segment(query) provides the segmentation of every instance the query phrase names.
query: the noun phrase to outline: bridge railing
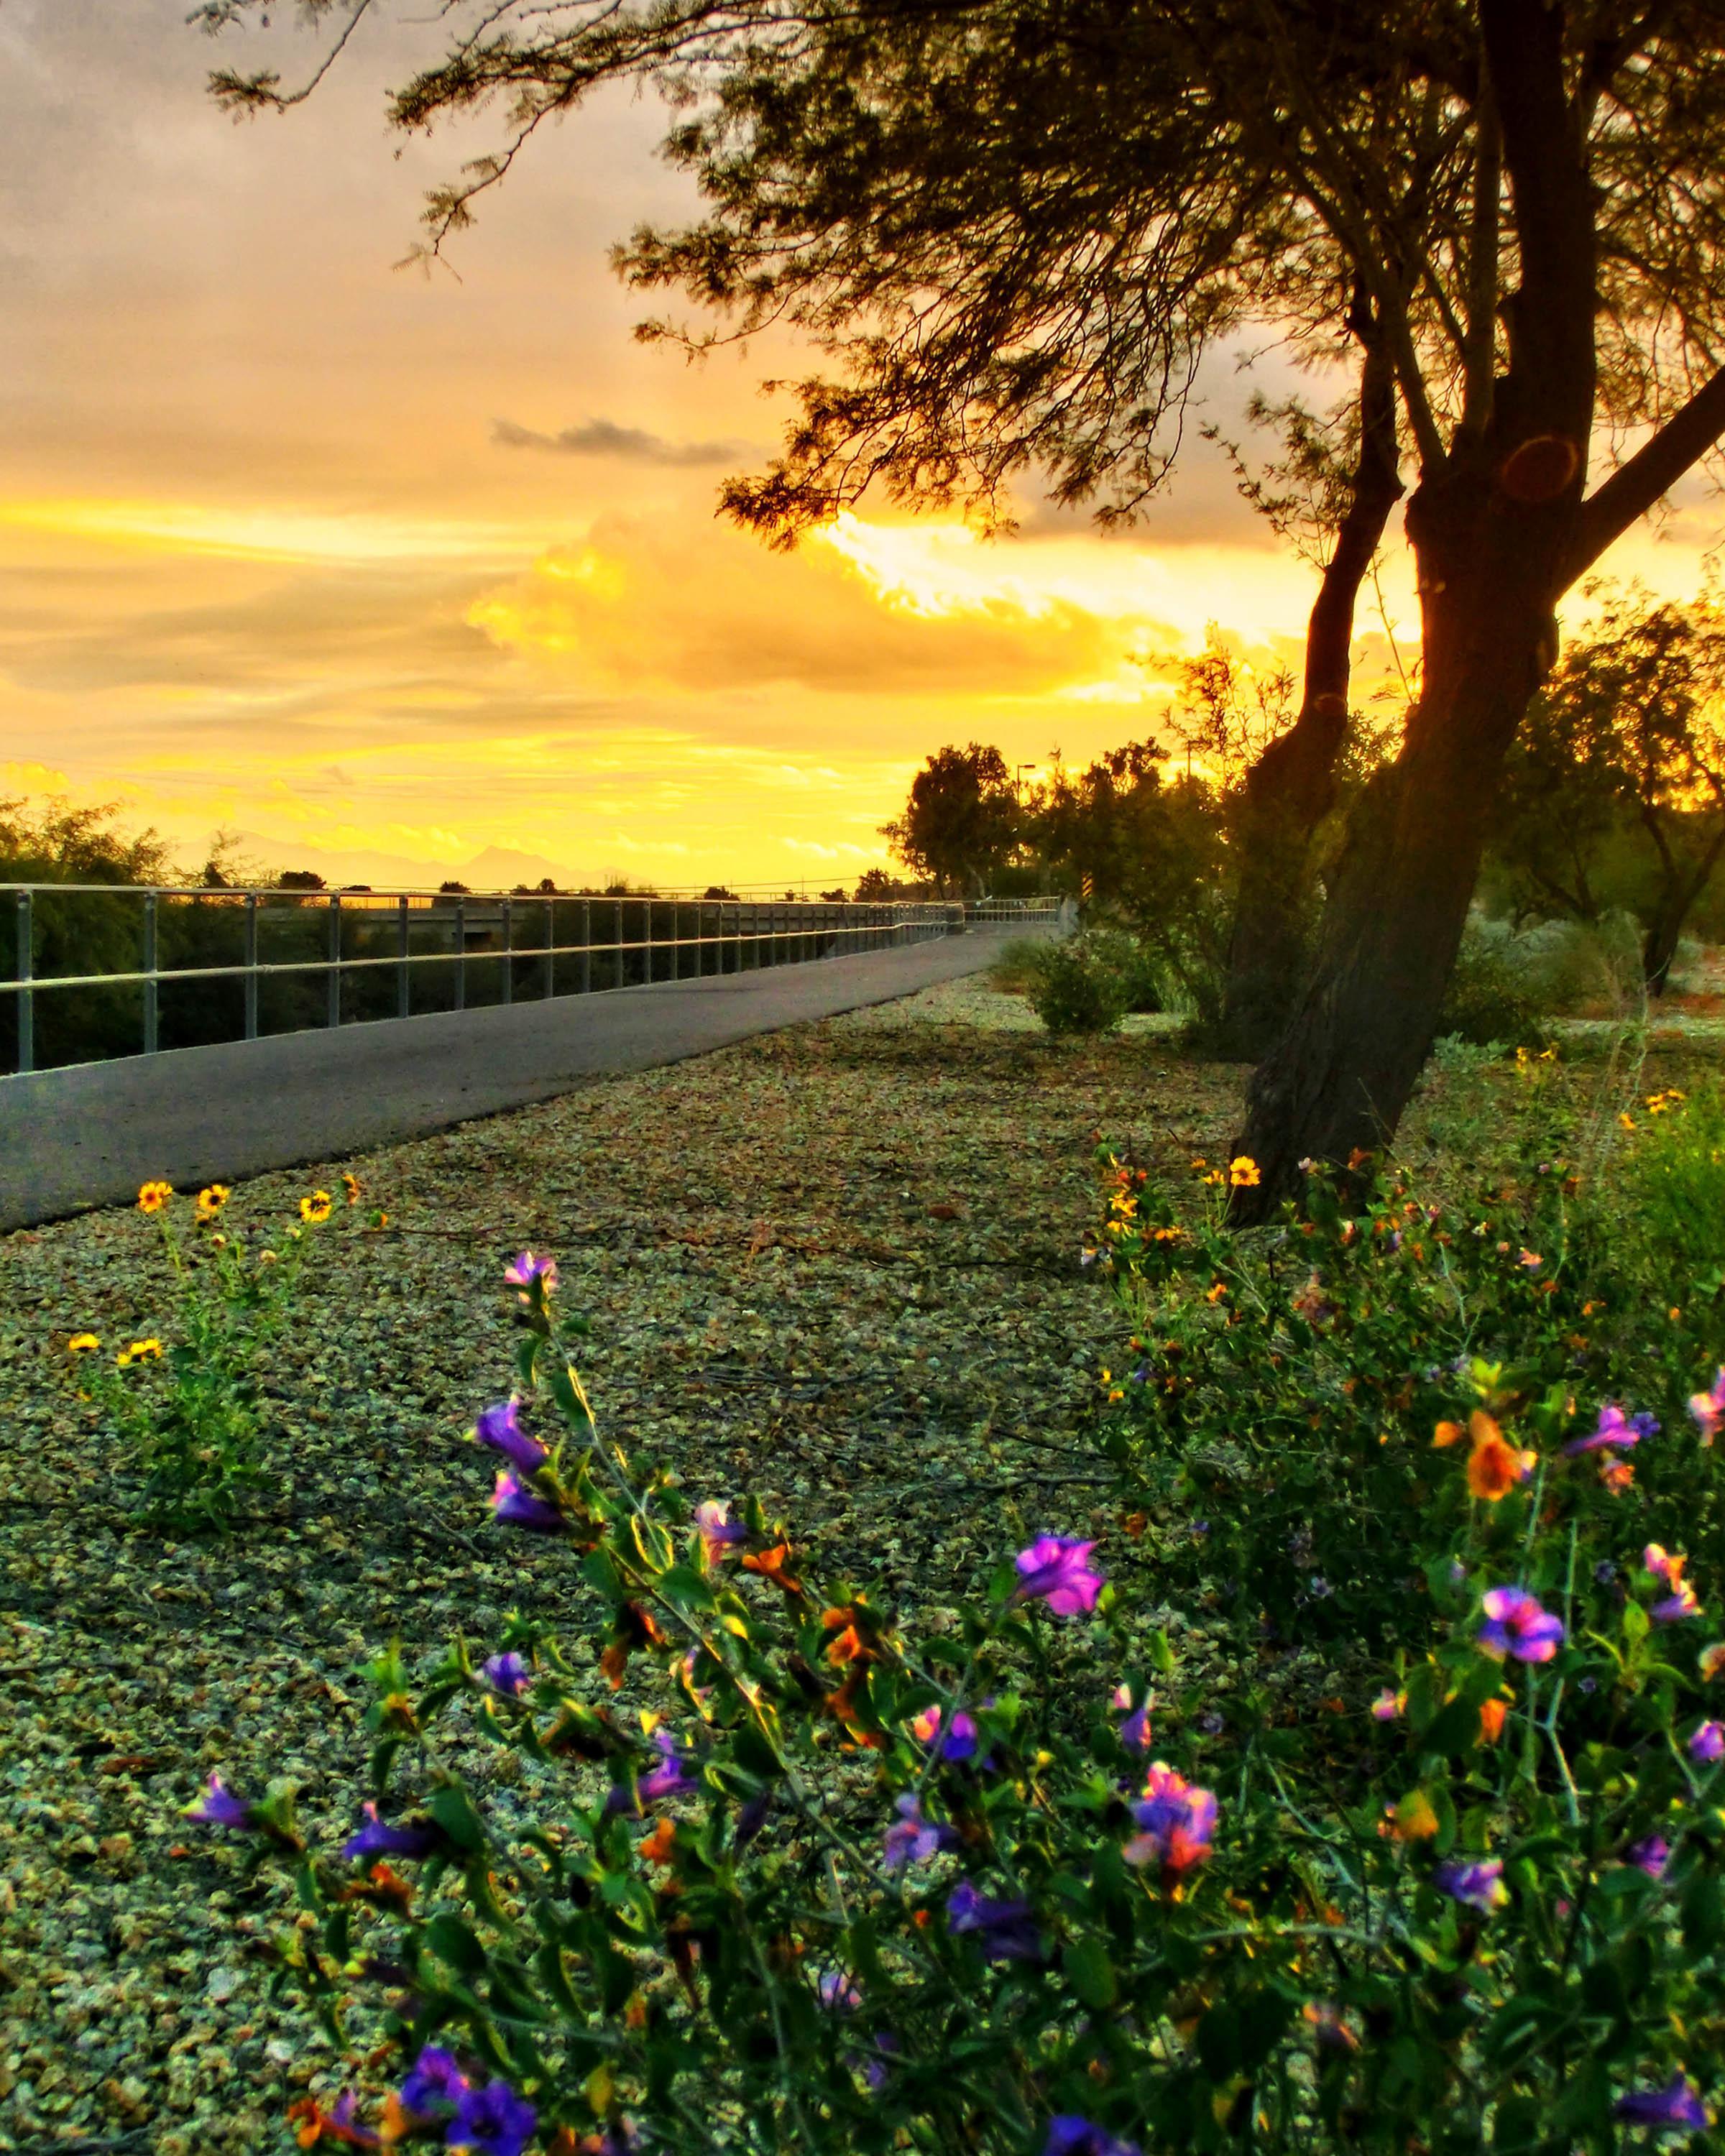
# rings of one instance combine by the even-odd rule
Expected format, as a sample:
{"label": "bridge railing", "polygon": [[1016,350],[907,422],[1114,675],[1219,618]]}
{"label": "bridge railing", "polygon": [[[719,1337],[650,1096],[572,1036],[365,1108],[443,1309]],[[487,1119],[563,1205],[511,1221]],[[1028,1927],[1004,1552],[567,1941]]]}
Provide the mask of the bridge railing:
{"label": "bridge railing", "polygon": [[27,1073],[39,1068],[372,1019],[673,982],[921,942],[964,930],[967,910],[958,903],[891,901],[870,903],[671,895],[455,894],[419,889],[327,891],[0,883],[0,921],[12,910],[11,978],[0,970],[0,1072]]}

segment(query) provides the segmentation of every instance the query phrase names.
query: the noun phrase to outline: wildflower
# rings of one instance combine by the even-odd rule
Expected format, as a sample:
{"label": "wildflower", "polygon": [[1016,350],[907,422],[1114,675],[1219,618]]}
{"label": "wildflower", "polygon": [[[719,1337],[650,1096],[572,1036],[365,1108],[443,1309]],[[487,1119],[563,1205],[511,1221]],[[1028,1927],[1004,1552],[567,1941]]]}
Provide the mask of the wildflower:
{"label": "wildflower", "polygon": [[1178,1876],[1209,1856],[1217,1812],[1216,1800],[1212,1792],[1192,1785],[1163,1763],[1155,1762],[1149,1770],[1143,1799],[1132,1804],[1132,1815],[1140,1830],[1124,1845],[1125,1859],[1133,1865],[1159,1864],[1165,1871]]}
{"label": "wildflower", "polygon": [[348,1172],[342,1172],[340,1178],[342,1184],[346,1203],[350,1206],[356,1204],[362,1194],[362,1187],[357,1178]]}
{"label": "wildflower", "polygon": [[949,1896],[947,1904],[948,1929],[956,1935],[974,1934],[986,1958],[992,1961],[1041,1959],[1043,1946],[1026,1900],[998,1900],[979,1894],[969,1880],[962,1880]]}
{"label": "wildflower", "polygon": [[1632,1116],[1625,1111],[1619,1112],[1618,1120],[1620,1127],[1627,1132],[1633,1132],[1637,1127]]}
{"label": "wildflower", "polygon": [[1543,1262],[1541,1255],[1524,1247],[1522,1250],[1517,1263],[1524,1269],[1531,1270],[1540,1269]]}
{"label": "wildflower", "polygon": [[1680,2072],[1664,2089],[1633,2092],[1619,2099],[1613,2107],[1615,2116],[1626,2122],[1654,2127],[1704,2130],[1712,2123],[1710,2114],[1692,2085]]}
{"label": "wildflower", "polygon": [[504,1272],[505,1281],[521,1289],[524,1301],[533,1284],[538,1281],[542,1293],[547,1296],[555,1290],[558,1283],[557,1262],[552,1259],[538,1255],[530,1250],[523,1250]]}
{"label": "wildflower", "polygon": [[1702,1650],[1698,1657],[1698,1671],[1703,1681],[1711,1681],[1725,1671],[1725,1642],[1716,1642]]}
{"label": "wildflower", "polygon": [[1052,2117],[1042,2156],[1141,2156],[1137,2144],[1122,2140],[1077,2114],[1061,2114]]}
{"label": "wildflower", "polygon": [[1493,1588],[1484,1595],[1482,1604],[1486,1621],[1477,1635],[1477,1645],[1500,1661],[1507,1654],[1522,1662],[1547,1662],[1553,1658],[1565,1635],[1562,1620],[1544,1610],[1536,1598],[1519,1587]]}
{"label": "wildflower", "polygon": [[1702,1721],[1687,1741],[1687,1748],[1692,1758],[1702,1764],[1715,1764],[1725,1757],[1725,1725],[1716,1720]]}
{"label": "wildflower", "polygon": [[789,1595],[800,1595],[803,1592],[801,1583],[789,1573],[787,1568],[792,1557],[789,1543],[781,1543],[764,1551],[746,1554],[742,1561],[743,1568],[769,1580]]}
{"label": "wildflower", "polygon": [[1014,1562],[1019,1578],[1014,1599],[1045,1600],[1051,1612],[1064,1616],[1087,1614],[1094,1609],[1105,1578],[1087,1563],[1095,1543],[1045,1534],[1017,1555]]}
{"label": "wildflower", "polygon": [[1480,1727],[1479,1743],[1484,1744],[1496,1743],[1501,1736],[1507,1717],[1508,1703],[1502,1698],[1491,1698],[1482,1702],[1479,1710]]}
{"label": "wildflower", "polygon": [[483,2089],[467,2088],[460,2097],[447,2134],[447,2145],[453,2150],[469,2152],[469,2156],[522,2156],[538,2121],[534,2106],[517,2096],[507,2082],[498,2077]]}
{"label": "wildflower", "polygon": [[693,1517],[701,1535],[705,1553],[709,1558],[718,1558],[725,1549],[746,1540],[747,1529],[742,1522],[731,1521],[727,1502],[707,1500],[696,1506]]}
{"label": "wildflower", "polygon": [[1652,1605],[1649,1614],[1656,1622],[1668,1623],[1701,1614],[1701,1606],[1692,1587],[1683,1576],[1687,1560],[1684,1553],[1666,1552],[1660,1544],[1651,1543],[1644,1549],[1644,1567],[1649,1574],[1662,1582],[1670,1591],[1665,1598]]}
{"label": "wildflower", "polygon": [[882,1859],[888,1871],[929,1858],[942,1848],[952,1845],[956,1838],[949,1828],[928,1821],[922,1812],[920,1798],[915,1791],[902,1792],[894,1801],[900,1817],[886,1830]]}
{"label": "wildflower", "polygon": [[[1471,1449],[1466,1470],[1469,1487],[1474,1496],[1495,1504],[1531,1473],[1538,1460],[1534,1452],[1510,1445],[1504,1439],[1496,1421],[1483,1411],[1476,1409],[1469,1420]],[[1441,1450],[1456,1442],[1462,1434],[1458,1424],[1446,1421],[1438,1424],[1434,1438],[1434,1446]]]}
{"label": "wildflower", "polygon": [[253,1825],[253,1804],[237,1796],[226,1788],[217,1773],[212,1771],[203,1795],[196,1805],[185,1808],[182,1815],[200,1824],[244,1830]]}
{"label": "wildflower", "polygon": [[1204,1295],[1206,1301],[1214,1305],[1226,1298],[1228,1292],[1227,1285],[1218,1278],[1213,1281]]}
{"label": "wildflower", "polygon": [[553,1533],[563,1532],[566,1522],[557,1507],[532,1493],[510,1469],[499,1470],[490,1502],[498,1523],[513,1525],[534,1532]]}
{"label": "wildflower", "polygon": [[322,1190],[316,1190],[300,1201],[300,1212],[302,1220],[311,1224],[320,1224],[329,1219],[332,1208],[332,1202],[328,1193]]}
{"label": "wildflower", "polygon": [[163,1209],[172,1195],[172,1187],[168,1182],[150,1181],[144,1183],[140,1189],[137,1200],[138,1209],[146,1214],[154,1214]]}
{"label": "wildflower", "polygon": [[1133,1709],[1130,1688],[1122,1685],[1117,1689],[1113,1702],[1115,1707],[1126,1714],[1118,1732],[1122,1745],[1129,1750],[1142,1754],[1148,1751],[1151,1738],[1148,1696]]}
{"label": "wildflower", "polygon": [[1484,1914],[1491,1914],[1507,1903],[1508,1893],[1502,1881],[1502,1860],[1488,1859],[1470,1863],[1455,1862],[1439,1866],[1431,1876],[1434,1886],[1461,1904]]}
{"label": "wildflower", "polygon": [[1635,1476],[1635,1467],[1627,1461],[1613,1459],[1602,1463],[1599,1477],[1602,1486],[1611,1495],[1622,1496],[1632,1486]]}
{"label": "wildflower", "polygon": [[531,1474],[545,1464],[549,1456],[547,1448],[521,1429],[519,1419],[519,1401],[513,1398],[486,1408],[479,1415],[472,1435],[475,1441],[502,1455],[523,1473]]}
{"label": "wildflower", "polygon": [[1722,1424],[1725,1424],[1725,1366],[1720,1366],[1711,1389],[1691,1396],[1688,1404],[1690,1413],[1698,1425],[1702,1445],[1711,1447]]}
{"label": "wildflower", "polygon": [[491,1657],[483,1664],[481,1673],[493,1691],[507,1697],[518,1697],[528,1689],[532,1681],[532,1673],[530,1665],[519,1652],[511,1650]]}
{"label": "wildflower", "polygon": [[429,1821],[392,1825],[382,1819],[376,1802],[368,1799],[362,1808],[367,1823],[342,1845],[341,1856],[351,1861],[368,1861],[378,1856],[396,1855],[412,1857],[427,1855],[443,1845],[443,1839],[438,1829]]}
{"label": "wildflower", "polygon": [[1601,1404],[1595,1429],[1587,1435],[1570,1440],[1561,1448],[1564,1456],[1570,1457],[1605,1448],[1631,1448],[1639,1443],[1643,1435],[1653,1433],[1644,1428],[1642,1417],[1627,1418],[1620,1406],[1611,1402]]}
{"label": "wildflower", "polygon": [[1237,1188],[1257,1187],[1260,1183],[1260,1174],[1256,1163],[1250,1156],[1240,1155],[1230,1162],[1229,1179],[1231,1187]]}
{"label": "wildflower", "polygon": [[451,2052],[439,2047],[427,2045],[422,2050],[398,2093],[402,2107],[417,2121],[434,2118],[442,2108],[453,2108],[468,2092],[470,2085]]}
{"label": "wildflower", "polygon": [[198,1193],[195,1208],[197,1220],[207,1223],[218,1219],[231,1196],[231,1190],[227,1187],[215,1183]]}
{"label": "wildflower", "polygon": [[[944,1738],[938,1747],[941,1759],[954,1763],[968,1762],[975,1757],[979,1733],[974,1717],[962,1708],[952,1714]],[[911,1718],[911,1732],[924,1743],[932,1743],[942,1727],[944,1710],[933,1705]]]}
{"label": "wildflower", "polygon": [[67,1353],[73,1355],[98,1350],[101,1345],[99,1337],[90,1332],[85,1332],[71,1336],[67,1343]]}
{"label": "wildflower", "polygon": [[301,2148],[310,2148],[326,2140],[344,2145],[374,2148],[382,2145],[380,2133],[356,2124],[357,2097],[350,2089],[341,2092],[331,2111],[324,2112],[313,2097],[303,2097],[290,2106],[286,2116],[290,2123],[297,2119],[302,2122],[295,2128],[295,2140]]}
{"label": "wildflower", "polygon": [[1343,2019],[1339,2010],[1330,2001],[1307,2001],[1301,2010],[1302,2018],[1312,2029],[1319,2050],[1352,2054],[1358,2049],[1358,2041]]}
{"label": "wildflower", "polygon": [[1671,1854],[1670,1845],[1662,1836],[1654,1834],[1642,1838],[1630,1846],[1625,1852],[1625,1861],[1643,1871],[1650,1878],[1658,1880],[1663,1877]]}
{"label": "wildflower", "polygon": [[1405,1694],[1385,1686],[1368,1709],[1373,1719],[1380,1722],[1387,1722],[1398,1719],[1404,1709]]}
{"label": "wildflower", "polygon": [[160,1361],[163,1352],[160,1341],[154,1337],[133,1342],[116,1357],[118,1367],[127,1367],[136,1363],[146,1361]]}
{"label": "wildflower", "polygon": [[680,1752],[674,1733],[663,1729],[655,1732],[653,1740],[660,1754],[660,1763],[637,1779],[633,1789],[621,1785],[614,1786],[607,1796],[605,1810],[608,1814],[624,1812],[639,1817],[646,1804],[667,1797],[693,1793],[698,1785],[685,1772],[686,1756]]}
{"label": "wildflower", "polygon": [[1291,1300],[1291,1308],[1308,1324],[1317,1327],[1329,1322],[1335,1316],[1335,1306],[1323,1292],[1320,1275],[1315,1269],[1311,1272],[1305,1285]]}

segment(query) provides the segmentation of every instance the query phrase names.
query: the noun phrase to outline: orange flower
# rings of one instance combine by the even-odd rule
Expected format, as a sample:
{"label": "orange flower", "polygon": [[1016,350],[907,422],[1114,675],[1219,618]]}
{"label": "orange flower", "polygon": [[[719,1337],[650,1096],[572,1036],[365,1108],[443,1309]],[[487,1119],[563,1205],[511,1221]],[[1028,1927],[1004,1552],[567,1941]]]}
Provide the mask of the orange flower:
{"label": "orange flower", "polygon": [[1621,1496],[1632,1486],[1635,1477],[1635,1470],[1632,1463],[1619,1460],[1608,1460],[1601,1466],[1600,1477],[1601,1484],[1610,1495]]}
{"label": "orange flower", "polygon": [[138,1209],[147,1214],[162,1210],[172,1195],[172,1186],[166,1182],[151,1181],[144,1183],[140,1188],[137,1202]]}
{"label": "orange flower", "polygon": [[799,1595],[803,1592],[801,1584],[785,1570],[791,1556],[789,1543],[783,1543],[762,1552],[746,1554],[742,1560],[743,1568],[757,1573],[770,1580],[789,1594]]}
{"label": "orange flower", "polygon": [[[1477,1411],[1473,1419],[1474,1442],[1466,1468],[1469,1488],[1476,1497],[1495,1504],[1531,1473],[1538,1458],[1533,1452],[1512,1446],[1505,1440],[1491,1418]],[[1486,1424],[1483,1433],[1477,1425]]]}
{"label": "orange flower", "polygon": [[669,1865],[672,1861],[671,1853],[676,1840],[676,1830],[675,1821],[667,1816],[660,1818],[651,1834],[644,1837],[638,1845],[638,1853],[644,1861],[656,1865]]}
{"label": "orange flower", "polygon": [[1501,1736],[1507,1717],[1507,1703],[1501,1698],[1493,1698],[1484,1702],[1480,1709],[1480,1734],[1478,1742],[1482,1744],[1495,1744]]}
{"label": "orange flower", "polygon": [[1394,1840],[1410,1842],[1433,1837],[1438,1832],[1439,1820],[1428,1794],[1422,1789],[1414,1790],[1396,1805],[1388,1809],[1386,1822],[1381,1830]]}

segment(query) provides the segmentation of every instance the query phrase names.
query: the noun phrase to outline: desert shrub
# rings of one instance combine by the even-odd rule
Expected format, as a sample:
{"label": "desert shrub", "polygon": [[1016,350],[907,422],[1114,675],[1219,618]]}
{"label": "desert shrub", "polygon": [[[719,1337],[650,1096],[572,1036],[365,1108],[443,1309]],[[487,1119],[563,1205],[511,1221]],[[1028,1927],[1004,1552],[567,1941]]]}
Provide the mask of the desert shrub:
{"label": "desert shrub", "polygon": [[1118,967],[1115,939],[1089,934],[1050,941],[1039,948],[1028,997],[1034,1010],[1051,1034],[1057,1037],[1107,1032],[1116,1028],[1127,1007],[1128,989]]}
{"label": "desert shrub", "polygon": [[1474,919],[1465,931],[1435,1028],[1437,1037],[1454,1036],[1476,1045],[1542,1045],[1548,1037],[1548,978],[1546,967],[1505,924]]}
{"label": "desert shrub", "polygon": [[986,978],[989,987],[999,993],[1028,995],[1036,982],[1039,968],[1047,947],[1042,936],[1009,938],[992,963]]}
{"label": "desert shrub", "polygon": [[[1332,1460],[1350,1533],[1393,1544],[1406,1580],[1391,1627],[1355,1603],[1345,1672],[1321,1659],[1306,1703],[1277,1604],[1225,1697],[1202,1677],[1183,1641],[1219,1603],[1255,1613],[1259,1578],[1229,1588],[1221,1506],[1178,1533],[1213,1555],[1201,1579],[1167,1580],[1165,1522],[1129,1521],[1102,1558],[1094,1539],[1048,1533],[1012,1552],[956,1629],[919,1635],[869,1586],[817,1580],[812,1554],[756,1504],[696,1495],[599,1435],[553,1306],[554,1270],[523,1255],[519,1397],[485,1409],[474,1434],[501,1460],[492,1505],[498,1531],[548,1539],[585,1589],[597,1657],[523,1618],[416,1667],[393,1649],[373,1666],[372,1799],[339,1856],[306,1850],[287,1784],[257,1794],[212,1784],[193,1815],[293,1865],[305,1914],[276,1943],[280,1980],[314,2005],[364,2084],[295,2104],[299,2143],[454,2145],[501,2156],[655,2150],[1120,2156],[1141,2149],[1604,2153],[1625,2124],[1698,2129],[1725,2026],[1725,1733],[1707,1687],[1721,1667],[1680,1554],[1641,1544],[1659,1513],[1601,1476],[1662,1450],[1673,1485],[1694,1475],[1694,1435],[1675,1402],[1660,1443],[1590,1388],[1540,1382],[1547,1313],[1505,1286],[1487,1324],[1532,1333],[1517,1367],[1471,1358],[1399,1400],[1373,1298],[1443,1270],[1455,1249],[1390,1185],[1346,1215],[1320,1186],[1299,1260],[1322,1259],[1324,1293],[1283,1299],[1259,1337],[1301,1368],[1308,1402],[1274,1434],[1283,1472],[1303,1453]],[[1209,1379],[1161,1349],[1137,1388],[1180,1418],[1194,1497],[1219,1473],[1232,1511],[1273,1502],[1273,1455],[1240,1414],[1194,1447]],[[1213,1248],[1236,1286],[1205,1301],[1224,1364],[1240,1367],[1247,1263],[1224,1253],[1211,1214],[1172,1237],[1142,1227],[1149,1183],[1116,1180],[1106,1241],[1120,1282],[1148,1291],[1136,1254]],[[455,1763],[476,1734],[516,1762],[496,1787],[463,1780]],[[1353,1431],[1377,1421],[1396,1477],[1379,1483]],[[1301,1557],[1305,1613],[1327,1603],[1313,1575],[1342,1563],[1329,1548]],[[1468,1419],[1433,1451],[1427,1409],[1442,1403]],[[1698,1408],[1704,1437],[1725,1417],[1725,1378]]]}

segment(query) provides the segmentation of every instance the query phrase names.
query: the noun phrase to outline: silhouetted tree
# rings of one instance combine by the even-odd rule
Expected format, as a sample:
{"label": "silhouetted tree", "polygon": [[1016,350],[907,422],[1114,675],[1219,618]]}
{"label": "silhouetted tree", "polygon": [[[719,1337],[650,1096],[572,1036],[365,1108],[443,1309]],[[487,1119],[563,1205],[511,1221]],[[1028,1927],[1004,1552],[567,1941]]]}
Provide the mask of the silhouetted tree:
{"label": "silhouetted tree", "polygon": [[913,780],[904,815],[880,828],[894,854],[916,875],[933,883],[940,896],[955,896],[983,891],[991,871],[1008,859],[1019,839],[1021,810],[1010,773],[998,747],[972,742],[963,749],[948,744],[930,757]]}
{"label": "silhouetted tree", "polygon": [[[461,223],[537,127],[608,80],[660,80],[681,99],[668,148],[704,190],[711,213],[685,230],[639,232],[620,259],[637,285],[675,287],[728,311],[737,336],[783,324],[809,332],[834,364],[798,386],[801,413],[775,466],[724,491],[732,513],[781,542],[874,485],[917,505],[964,498],[987,520],[1014,475],[1034,466],[1060,501],[1095,501],[1105,518],[1132,515],[1171,469],[1202,353],[1223,337],[1320,359],[1343,346],[1363,294],[1420,475],[1406,513],[1422,608],[1421,690],[1397,760],[1357,803],[1317,957],[1287,1029],[1255,1076],[1241,1144],[1263,1171],[1238,1215],[1260,1216],[1298,1184],[1302,1156],[1343,1159],[1394,1129],[1425,1055],[1477,876],[1489,800],[1529,699],[1552,664],[1561,595],[1725,433],[1725,51],[1716,0],[1473,0],[1389,10],[1366,0],[498,0],[393,99],[394,123],[412,131],[501,95],[508,100],[509,139],[430,203],[430,247]],[[239,108],[290,102],[275,76],[224,73],[216,93]],[[1630,452],[1589,491],[1599,423]],[[207,0],[197,13],[214,29],[268,0]]]}

